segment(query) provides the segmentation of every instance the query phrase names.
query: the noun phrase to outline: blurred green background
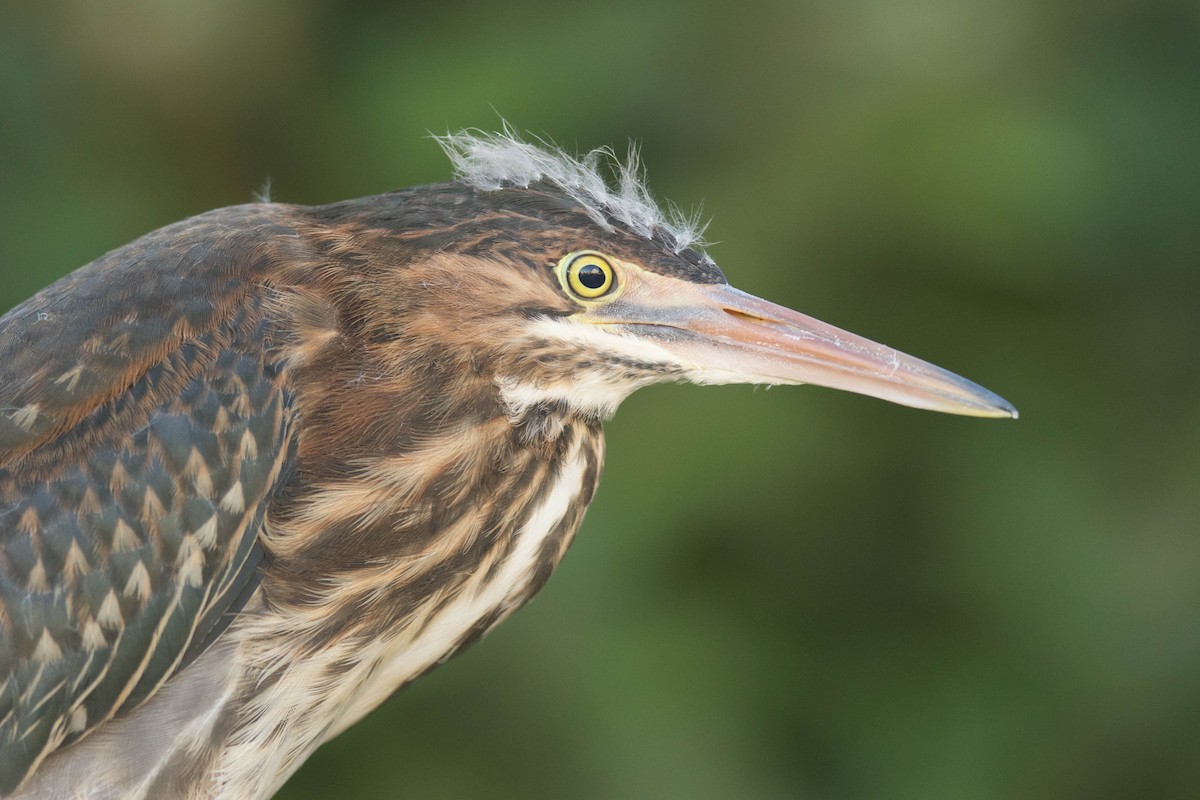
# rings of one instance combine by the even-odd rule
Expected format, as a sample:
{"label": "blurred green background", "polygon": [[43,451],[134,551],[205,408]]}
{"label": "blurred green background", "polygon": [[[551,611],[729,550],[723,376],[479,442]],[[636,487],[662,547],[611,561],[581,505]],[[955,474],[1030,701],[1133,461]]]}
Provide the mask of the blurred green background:
{"label": "blurred green background", "polygon": [[426,132],[510,122],[576,150],[640,140],[655,193],[712,217],[710,251],[736,285],[941,364],[1007,396],[1023,413],[1018,423],[955,419],[818,389],[656,387],[633,396],[610,425],[607,477],[571,554],[540,597],[476,649],[426,678],[315,755],[281,798],[1200,798],[1200,8],[1193,1],[869,0],[745,4],[651,0],[582,3],[199,2],[0,2],[0,14],[0,305],[9,308],[55,278],[148,230],[214,207],[246,202],[270,177],[274,199],[315,204],[448,178],[448,164]]}

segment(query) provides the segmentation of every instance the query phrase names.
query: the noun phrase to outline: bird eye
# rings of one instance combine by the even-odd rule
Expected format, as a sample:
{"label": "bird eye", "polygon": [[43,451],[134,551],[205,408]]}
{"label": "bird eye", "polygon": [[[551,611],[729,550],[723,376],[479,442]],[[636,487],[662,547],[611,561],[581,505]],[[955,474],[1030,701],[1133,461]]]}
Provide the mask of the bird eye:
{"label": "bird eye", "polygon": [[569,254],[560,263],[560,276],[569,292],[583,300],[594,300],[612,292],[616,285],[615,271],[609,260],[599,253],[588,251]]}

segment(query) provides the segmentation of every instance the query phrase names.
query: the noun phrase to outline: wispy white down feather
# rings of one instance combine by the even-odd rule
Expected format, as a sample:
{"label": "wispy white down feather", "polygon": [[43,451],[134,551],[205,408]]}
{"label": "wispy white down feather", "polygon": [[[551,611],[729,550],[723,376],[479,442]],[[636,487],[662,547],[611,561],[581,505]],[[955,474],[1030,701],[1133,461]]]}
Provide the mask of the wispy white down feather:
{"label": "wispy white down feather", "polygon": [[[525,141],[506,123],[501,132],[493,133],[476,130],[466,130],[435,137],[450,158],[459,179],[480,189],[493,190],[506,186],[526,187],[540,181],[548,181],[577,201],[597,223],[609,229],[615,220],[648,239],[656,231],[664,233],[676,251],[703,246],[702,236],[706,226],[696,214],[687,215],[672,203],[663,208],[656,203],[648,189],[636,146],[631,143],[626,159],[621,159],[609,148],[597,148],[580,157],[573,156],[553,144],[543,141],[533,143]],[[616,177],[615,185],[610,185],[604,174],[608,170]]]}

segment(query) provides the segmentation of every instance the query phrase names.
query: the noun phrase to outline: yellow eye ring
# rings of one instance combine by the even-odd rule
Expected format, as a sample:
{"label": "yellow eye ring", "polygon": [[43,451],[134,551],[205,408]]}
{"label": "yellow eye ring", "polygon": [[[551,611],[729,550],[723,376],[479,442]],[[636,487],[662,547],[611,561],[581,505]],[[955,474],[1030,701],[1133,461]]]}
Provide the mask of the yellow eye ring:
{"label": "yellow eye ring", "polygon": [[583,300],[596,300],[612,293],[617,285],[615,270],[608,258],[596,251],[579,251],[568,255],[559,262],[559,275],[564,286],[570,293]]}

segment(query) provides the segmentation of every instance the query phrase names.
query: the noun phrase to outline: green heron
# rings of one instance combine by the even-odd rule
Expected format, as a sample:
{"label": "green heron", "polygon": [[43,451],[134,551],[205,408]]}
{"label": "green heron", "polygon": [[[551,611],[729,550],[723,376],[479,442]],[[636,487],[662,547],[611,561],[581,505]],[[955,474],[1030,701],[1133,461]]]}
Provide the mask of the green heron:
{"label": "green heron", "polygon": [[457,171],[456,181],[316,207],[261,203],[217,210],[158,230],[74,272],[0,318],[0,795],[25,798],[260,798],[270,796],[316,747],[352,725],[392,694],[478,640],[538,591],[563,556],[597,487],[603,456],[602,424],[631,391],[656,382],[819,384],[921,408],[985,417],[1017,416],[1004,399],[949,372],[734,289],[699,245],[697,225],[652,203],[634,156],[621,162],[602,150],[577,158],[503,134],[456,133],[441,140]]}

